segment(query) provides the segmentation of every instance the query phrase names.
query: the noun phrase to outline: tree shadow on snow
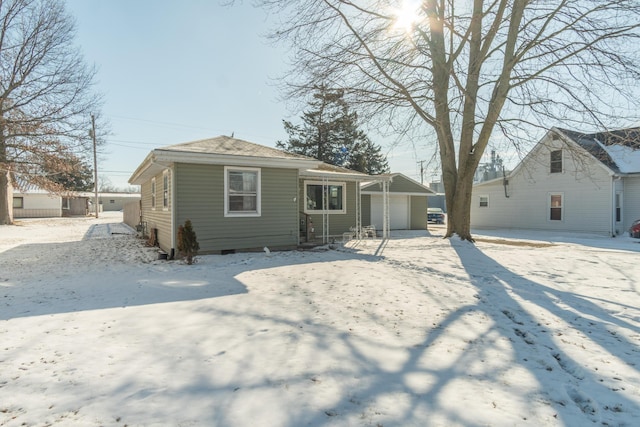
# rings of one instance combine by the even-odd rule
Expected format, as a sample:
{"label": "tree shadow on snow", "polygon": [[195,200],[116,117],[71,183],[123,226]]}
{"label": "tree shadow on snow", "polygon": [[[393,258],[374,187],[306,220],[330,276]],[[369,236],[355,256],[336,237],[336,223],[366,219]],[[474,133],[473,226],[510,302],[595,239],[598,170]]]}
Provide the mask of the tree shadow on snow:
{"label": "tree shadow on snow", "polygon": [[[617,333],[615,327],[626,330],[632,335],[638,336],[639,330],[637,326],[611,314],[607,309],[594,303],[589,297],[547,286],[516,274],[486,255],[474,245],[463,242],[453,242],[453,246],[478,293],[478,305],[467,309],[479,310],[491,317],[500,333],[512,342],[513,361],[535,378],[540,388],[537,398],[552,406],[557,412],[557,418],[560,424],[571,425],[576,415],[588,421],[602,425],[619,425],[617,418],[621,412],[640,413],[639,401],[628,399],[624,392],[624,379],[597,370],[598,360],[592,366],[585,366],[583,361],[576,360],[567,350],[572,349],[571,354],[581,354],[580,349],[570,347],[579,345],[570,338],[565,339],[559,331],[555,336],[547,330],[546,326],[555,323],[557,319],[573,332],[580,335],[597,348],[606,350],[606,357],[621,360],[638,372],[637,362],[640,351],[638,344]],[[540,323],[541,316],[550,321],[546,325]],[[544,387],[559,387],[550,391]],[[534,318],[532,311],[539,313]]]}

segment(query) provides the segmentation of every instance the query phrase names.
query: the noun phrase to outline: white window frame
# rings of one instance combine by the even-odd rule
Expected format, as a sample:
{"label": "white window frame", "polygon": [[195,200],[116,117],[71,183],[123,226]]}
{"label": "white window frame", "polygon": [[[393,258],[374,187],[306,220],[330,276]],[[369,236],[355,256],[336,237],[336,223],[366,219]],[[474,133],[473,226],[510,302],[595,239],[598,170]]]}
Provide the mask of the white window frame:
{"label": "white window frame", "polygon": [[[488,208],[489,206],[489,196],[487,195],[480,195],[479,198],[479,207],[482,208]],[[484,206],[483,203],[483,199],[486,199],[486,203]]]}
{"label": "white window frame", "polygon": [[[261,168],[242,167],[224,166],[224,217],[261,217]],[[242,212],[229,210],[229,176],[230,172],[251,172],[256,173],[256,211],[250,211]]]}
{"label": "white window frame", "polygon": [[151,178],[151,209],[154,210],[156,209],[156,192],[157,188],[156,183],[156,177]]}
{"label": "white window frame", "polygon": [[[556,150],[554,150],[550,151],[549,156],[549,172],[550,174],[563,173],[564,171],[564,150],[560,149]],[[558,171],[552,171],[552,167],[553,163],[551,158],[553,153],[555,153],[556,152],[560,152],[560,170]]]}
{"label": "white window frame", "polygon": [[164,170],[163,173],[163,211],[167,211],[169,207],[169,170]]}
{"label": "white window frame", "polygon": [[[563,222],[565,214],[565,201],[564,192],[550,192],[547,196],[547,209],[546,213],[548,222]],[[553,220],[551,219],[552,199],[553,196],[560,196],[561,205],[560,206],[561,213],[560,220]]]}
{"label": "white window frame", "polygon": [[[319,214],[323,213],[334,214],[346,214],[347,210],[346,206],[347,198],[347,186],[346,182],[328,182],[323,183],[322,181],[304,181],[304,212],[307,214]],[[342,187],[342,209],[340,210],[335,209],[333,210],[327,209],[326,211],[322,209],[309,209],[307,203],[307,198],[308,196],[307,191],[308,185],[317,185],[321,186],[325,185],[329,187],[334,186],[338,187]]]}

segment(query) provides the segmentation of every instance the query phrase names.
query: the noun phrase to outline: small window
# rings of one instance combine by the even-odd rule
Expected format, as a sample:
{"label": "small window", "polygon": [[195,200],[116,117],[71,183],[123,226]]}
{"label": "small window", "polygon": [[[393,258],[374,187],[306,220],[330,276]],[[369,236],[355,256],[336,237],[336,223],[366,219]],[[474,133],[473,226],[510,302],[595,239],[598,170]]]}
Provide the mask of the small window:
{"label": "small window", "polygon": [[156,179],[157,178],[153,177],[151,183],[151,208],[154,209],[155,209],[156,205]]}
{"label": "small window", "polygon": [[622,198],[622,194],[618,191],[615,196],[615,210],[616,222],[621,222],[621,218]]}
{"label": "small window", "polygon": [[326,185],[321,182],[305,182],[305,213],[329,211],[327,213],[346,213],[346,183],[333,183]]}
{"label": "small window", "polygon": [[13,197],[13,208],[16,209],[23,209],[24,207],[24,201],[23,197]]}
{"label": "small window", "polygon": [[244,216],[253,217],[261,215],[261,170],[256,168],[239,168],[225,167],[225,175],[224,179],[225,191],[225,216]]}
{"label": "small window", "polygon": [[168,170],[163,171],[163,208],[164,210],[168,209]]}
{"label": "small window", "polygon": [[552,221],[563,221],[563,194],[549,194],[549,219]]}
{"label": "small window", "polygon": [[115,200],[114,199],[110,199],[109,203],[111,204],[115,204]]}
{"label": "small window", "polygon": [[70,210],[70,199],[65,197],[66,198],[62,198],[62,209],[65,210]]}
{"label": "small window", "polygon": [[552,151],[550,154],[550,173],[562,173],[563,169],[562,158],[562,150],[555,150],[557,151]]}
{"label": "small window", "polygon": [[489,197],[487,196],[479,196],[479,207],[488,207],[489,205]]}

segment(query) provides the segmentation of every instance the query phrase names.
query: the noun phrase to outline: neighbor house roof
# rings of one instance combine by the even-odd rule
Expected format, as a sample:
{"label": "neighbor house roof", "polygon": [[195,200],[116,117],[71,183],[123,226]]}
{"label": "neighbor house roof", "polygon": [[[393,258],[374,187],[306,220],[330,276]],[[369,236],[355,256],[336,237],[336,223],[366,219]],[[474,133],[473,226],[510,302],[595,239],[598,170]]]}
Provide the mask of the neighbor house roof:
{"label": "neighbor house roof", "polygon": [[225,136],[217,137],[179,144],[153,149],[129,179],[129,184],[141,184],[172,164],[177,163],[212,164],[225,165],[284,168],[304,169],[317,167],[321,162],[312,158],[260,145],[239,139]]}
{"label": "neighbor house roof", "polygon": [[554,128],[564,134],[592,155],[597,160],[616,173],[640,173],[640,128],[632,128],[603,132],[589,133],[585,133],[558,128]]}

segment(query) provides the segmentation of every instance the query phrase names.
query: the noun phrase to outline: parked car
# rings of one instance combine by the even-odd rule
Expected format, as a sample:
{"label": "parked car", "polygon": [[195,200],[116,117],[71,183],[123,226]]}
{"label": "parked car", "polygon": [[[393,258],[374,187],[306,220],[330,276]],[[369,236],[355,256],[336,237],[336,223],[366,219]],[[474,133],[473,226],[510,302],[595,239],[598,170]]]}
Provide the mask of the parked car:
{"label": "parked car", "polygon": [[437,224],[444,224],[445,222],[445,216],[443,210],[440,208],[428,208],[427,211],[427,221],[429,222],[433,222]]}
{"label": "parked car", "polygon": [[639,219],[635,221],[634,221],[629,229],[629,235],[634,238],[640,238],[640,219]]}

